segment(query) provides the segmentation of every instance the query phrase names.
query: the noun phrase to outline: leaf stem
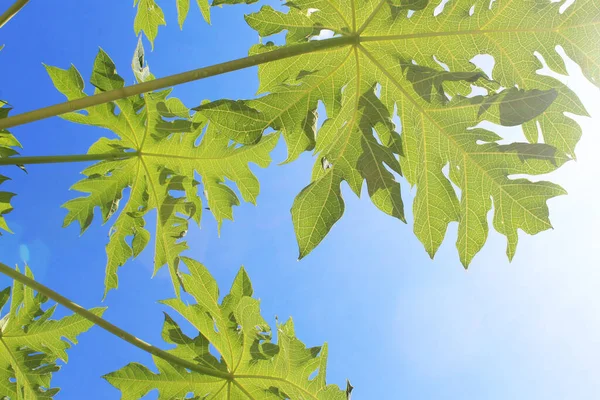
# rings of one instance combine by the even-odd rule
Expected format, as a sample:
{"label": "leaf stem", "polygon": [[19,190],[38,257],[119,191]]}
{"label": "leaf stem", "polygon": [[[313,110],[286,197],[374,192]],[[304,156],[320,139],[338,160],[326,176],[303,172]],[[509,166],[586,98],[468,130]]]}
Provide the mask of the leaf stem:
{"label": "leaf stem", "polygon": [[1,28],[12,18],[30,1],[28,0],[17,0],[14,4],[7,9],[1,16],[0,14],[0,28]]}
{"label": "leaf stem", "polygon": [[181,366],[187,369],[207,375],[220,378],[227,380],[232,380],[233,376],[228,373],[201,366],[192,362],[182,359],[147,343],[112,324],[82,307],[56,292],[36,281],[5,265],[0,262],[0,273],[4,274],[44,295],[112,334],[142,350],[173,364]]}
{"label": "leaf stem", "polygon": [[32,156],[18,157],[0,158],[0,166],[7,165],[49,164],[93,161],[114,160],[120,160],[139,156],[139,152],[135,152],[121,153],[88,154],[72,155],[40,156]]}
{"label": "leaf stem", "polygon": [[173,75],[93,95],[20,114],[0,120],[0,129],[4,129],[75,111],[148,92],[154,91],[235,71],[312,52],[359,43],[356,35],[349,35],[325,40],[316,40],[301,44],[281,48],[263,53]]}

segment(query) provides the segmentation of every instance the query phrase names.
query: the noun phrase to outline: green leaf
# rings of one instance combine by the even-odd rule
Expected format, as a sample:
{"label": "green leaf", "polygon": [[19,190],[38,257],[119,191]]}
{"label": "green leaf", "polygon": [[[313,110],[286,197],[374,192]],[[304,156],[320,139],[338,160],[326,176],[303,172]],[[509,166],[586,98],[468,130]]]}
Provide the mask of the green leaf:
{"label": "green leaf", "polygon": [[[397,176],[403,176],[416,190],[413,211],[415,233],[432,258],[441,245],[450,222],[458,222],[458,252],[465,267],[486,242],[488,231],[487,213],[493,208],[493,227],[508,238],[508,258],[514,257],[519,229],[531,235],[551,228],[546,200],[565,193],[563,189],[549,182],[531,182],[528,177],[552,172],[575,156],[573,152],[582,132],[579,125],[564,114],[587,115],[577,96],[558,80],[536,73],[543,65],[534,55],[537,50],[551,69],[565,74],[565,65],[554,48],[559,44],[581,65],[586,76],[597,82],[600,77],[600,59],[596,28],[600,20],[600,6],[594,0],[579,0],[560,14],[561,2],[512,1],[454,0],[439,9],[439,2],[420,0],[296,0],[283,13],[267,6],[245,19],[263,38],[286,31],[286,43],[279,47],[270,42],[254,46],[251,55],[307,43],[326,29],[353,39],[352,43],[259,65],[259,99],[241,101],[222,100],[199,107],[200,112],[216,124],[221,133],[238,142],[255,141],[259,132],[280,131],[287,142],[289,162],[302,152],[314,150],[316,157],[311,183],[297,198],[291,211],[302,258],[318,244],[344,212],[340,186],[344,181],[356,195],[360,195],[364,181],[373,204],[387,214],[404,221],[403,206]],[[502,136],[475,127],[483,120],[503,126],[522,126],[524,139],[511,145],[501,144]],[[478,54],[489,54],[496,60],[492,79],[470,61]],[[317,132],[314,122],[319,102],[323,103],[328,117]],[[473,86],[488,92],[485,96],[471,96]]]}
{"label": "green leaf", "polygon": [[[66,350],[77,343],[77,336],[91,328],[93,324],[77,314],[57,320],[51,319],[56,307],[42,308],[48,298],[34,293],[33,289],[15,281],[12,288],[12,297],[9,310],[0,320],[0,395],[8,399],[52,399],[59,389],[50,387],[52,373],[61,369],[56,360],[68,361]],[[10,287],[0,292],[0,312],[5,305],[10,295]],[[89,310],[100,317],[106,308],[97,308]],[[34,277],[27,266],[25,273],[30,278]]]}
{"label": "green leaf", "polygon": [[146,36],[153,46],[158,33],[159,26],[166,25],[162,9],[158,6],[154,0],[134,0],[134,5],[138,7],[134,22],[134,30],[137,36],[143,31]]}
{"label": "green leaf", "polygon": [[[0,130],[0,158],[5,158],[19,154],[14,148],[21,148],[22,146],[14,136],[5,130]],[[12,233],[5,219],[5,215],[11,212],[13,208],[10,202],[15,195],[14,193],[4,191],[0,191],[0,236],[3,231]],[[7,117],[11,109],[10,107],[6,106],[6,102],[0,100],[0,119]],[[0,173],[0,185],[10,179]]]}
{"label": "green leaf", "polygon": [[[178,17],[178,21],[180,29],[183,29],[183,25],[187,17],[187,15],[189,11],[190,4],[190,0],[176,0],[177,13]],[[200,3],[204,4],[203,0],[199,0],[198,4],[200,5]],[[208,5],[208,3],[205,4]]]}
{"label": "green leaf", "polygon": [[[340,178],[331,168],[322,178],[312,183],[307,187],[302,190],[295,200],[291,211],[294,218],[301,217],[303,218],[293,221],[300,248],[299,258],[302,258],[313,250],[321,241],[329,231],[334,223],[338,221],[342,216],[344,211],[344,204],[341,193],[340,186]],[[314,209],[315,202],[321,206]]]}
{"label": "green leaf", "polygon": [[[134,5],[138,7],[136,16],[134,22],[134,29],[137,35],[142,31],[153,45],[158,33],[159,26],[166,25],[163,11],[154,0],[134,0]],[[189,12],[190,4],[190,0],[175,0],[179,27],[182,29]],[[210,7],[209,0],[195,0],[198,6],[204,19],[207,23],[211,23],[210,16]],[[218,6],[232,4],[253,4],[259,0],[213,0],[212,6]]]}
{"label": "green leaf", "polygon": [[[88,108],[83,112],[65,114],[63,118],[78,123],[102,127],[113,131],[119,138],[112,140],[103,137],[89,149],[90,154],[114,154],[116,160],[103,161],[89,167],[82,172],[86,177],[71,188],[89,195],[68,201],[64,206],[68,211],[64,225],[79,222],[82,234],[92,222],[95,208],[99,207],[103,222],[108,222],[114,214],[106,250],[108,259],[105,283],[105,293],[118,286],[117,269],[129,259],[138,255],[150,241],[150,234],[145,227],[145,216],[153,209],[157,209],[155,260],[155,272],[167,264],[176,291],[179,291],[178,265],[180,254],[189,247],[184,240],[190,220],[200,223],[203,206],[198,191],[202,187],[210,209],[220,227],[225,219],[233,220],[233,207],[241,203],[236,194],[226,183],[226,179],[236,185],[243,199],[254,204],[259,193],[259,183],[249,167],[250,162],[266,168],[270,162],[269,154],[276,144],[278,135],[271,135],[254,145],[236,146],[226,136],[218,135],[214,124],[208,124],[200,113],[189,119],[189,110],[177,99],[169,97],[170,89],[119,100],[113,103]],[[100,50],[95,62],[91,80],[97,92],[123,87],[124,80],[116,72],[113,62],[105,52]],[[82,79],[75,67],[65,70],[54,67],[46,67],[56,87],[70,100],[84,96]],[[133,62],[133,69],[138,81],[154,79],[143,59],[143,49],[139,40]],[[127,190],[128,198],[123,206],[120,202]]]}
{"label": "green leaf", "polygon": [[[308,348],[295,336],[292,319],[283,324],[277,323],[277,344],[273,339],[271,329],[260,314],[259,301],[251,297],[253,292],[249,278],[243,268],[239,271],[228,295],[219,303],[219,292],[216,282],[205,267],[196,261],[185,258],[185,263],[191,272],[182,276],[186,290],[196,301],[192,305],[178,298],[162,302],[184,317],[199,333],[194,339],[184,334],[178,324],[166,313],[162,336],[166,342],[175,346],[170,352],[178,357],[194,362],[219,374],[228,373],[232,375],[229,380],[206,373],[192,372],[154,357],[157,373],[138,363],[132,363],[117,371],[106,375],[105,379],[121,391],[123,399],[128,400],[141,398],[154,389],[159,390],[159,399],[187,398],[190,392],[194,398],[231,399],[304,399],[347,400],[347,392],[334,385],[326,385],[327,346]],[[209,352],[209,344],[219,352],[219,359]]]}

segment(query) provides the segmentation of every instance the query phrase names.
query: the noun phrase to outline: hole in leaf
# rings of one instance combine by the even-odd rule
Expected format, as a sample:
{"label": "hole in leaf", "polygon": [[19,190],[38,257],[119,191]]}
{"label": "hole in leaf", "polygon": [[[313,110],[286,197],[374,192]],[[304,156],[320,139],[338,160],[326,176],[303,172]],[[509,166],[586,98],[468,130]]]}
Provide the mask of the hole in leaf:
{"label": "hole in leaf", "polygon": [[495,65],[495,61],[494,57],[488,54],[479,54],[472,58],[470,62],[483,71],[488,77],[488,78],[493,79],[493,70]]}
{"label": "hole in leaf", "polygon": [[439,65],[446,71],[450,71],[450,69],[447,64],[446,64],[438,59],[434,54],[433,57],[433,58],[435,62]]}
{"label": "hole in leaf", "polygon": [[401,133],[402,133],[402,122],[400,117],[398,113],[398,108],[396,103],[394,106],[394,111],[392,117],[392,121],[395,126],[395,128],[396,132]]}
{"label": "hole in leaf", "polygon": [[219,359],[221,356],[217,349],[215,348],[213,344],[209,344],[209,353],[215,357],[215,358]]}
{"label": "hole in leaf", "polygon": [[442,0],[442,1],[434,10],[433,15],[436,16],[437,16],[442,13],[446,5],[450,0]]}
{"label": "hole in leaf", "polygon": [[319,35],[313,36],[309,39],[312,40],[318,40],[316,41],[330,39],[337,36],[341,36],[340,35],[336,35],[334,31],[327,29],[321,29]]}
{"label": "hole in leaf", "polygon": [[461,194],[461,190],[455,183],[452,178],[453,178],[458,181],[461,173],[459,164],[453,167],[455,170],[453,174],[451,174],[451,166],[448,162],[442,169],[442,171],[443,175],[447,178],[455,192],[458,198],[459,197],[460,199]]}
{"label": "hole in leaf", "polygon": [[485,96],[489,93],[487,89],[478,86],[472,85],[470,85],[471,89],[471,92],[465,97],[470,98],[478,96]]}
{"label": "hole in leaf", "polygon": [[[562,14],[570,7],[575,3],[575,0],[566,0],[560,7],[559,9],[559,13]],[[555,0],[555,2],[559,2],[557,1]]]}
{"label": "hole in leaf", "polygon": [[320,129],[325,121],[326,121],[328,117],[326,108],[324,103],[320,100],[318,101],[317,110],[317,133],[319,128]]}

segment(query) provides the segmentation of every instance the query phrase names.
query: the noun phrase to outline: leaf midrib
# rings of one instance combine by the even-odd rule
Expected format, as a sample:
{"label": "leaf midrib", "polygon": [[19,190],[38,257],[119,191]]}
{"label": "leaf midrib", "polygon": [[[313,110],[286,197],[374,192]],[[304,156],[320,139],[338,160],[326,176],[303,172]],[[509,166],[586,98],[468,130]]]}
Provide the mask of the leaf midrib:
{"label": "leaf midrib", "polygon": [[[337,5],[331,0],[326,0],[341,18],[346,25],[349,26],[350,26],[350,24]],[[353,2],[356,0],[350,0]]]}
{"label": "leaf midrib", "polygon": [[[347,126],[345,137],[345,141],[340,152],[341,157],[343,157],[356,121],[359,108],[359,101],[358,88],[359,86],[361,73],[360,68],[358,53],[354,45],[352,50],[349,54],[354,53],[355,57],[356,67],[356,78],[357,92],[355,95],[355,104],[353,113],[349,123],[345,126]],[[318,225],[314,224],[308,237],[312,238],[317,226]],[[331,176],[331,180],[329,184],[330,188],[329,189],[330,191],[334,180],[333,171],[329,173],[333,176]],[[343,60],[342,66],[348,60],[349,56]],[[325,208],[325,202],[322,207]]]}
{"label": "leaf midrib", "polygon": [[[136,165],[136,170],[135,175],[132,181],[131,180],[130,196],[123,210],[119,215],[115,222],[115,226],[120,226],[122,223],[124,228],[125,220],[124,215],[127,215],[128,210],[135,211],[135,205],[132,204],[131,197],[136,191],[138,185],[141,179],[145,179],[144,178],[141,173],[142,163],[143,162],[139,161],[135,163]],[[107,270],[105,278],[105,289],[103,301],[106,298],[109,288],[107,281],[109,279],[108,270],[108,263],[107,266]],[[107,253],[109,262],[111,257],[108,253],[108,245],[107,248]],[[114,279],[118,280],[118,277],[110,276],[110,279]],[[133,255],[133,249],[131,254]]]}
{"label": "leaf midrib", "polygon": [[[543,33],[552,32],[559,33],[562,37],[561,31],[565,28],[564,25],[575,13],[572,13],[560,24],[556,27],[548,29],[491,29],[487,30],[481,29],[488,25],[496,19],[514,0],[510,0],[504,4],[501,9],[496,11],[494,15],[480,27],[480,29],[464,31],[436,32],[427,32],[416,34],[394,35],[370,36],[362,36],[361,33],[368,28],[370,24],[375,18],[381,9],[381,5],[386,1],[383,0],[373,11],[365,21],[358,31],[360,41],[378,41],[420,38],[442,36],[467,35],[479,35],[489,33],[521,33],[528,32]],[[600,25],[600,22],[589,22],[591,23],[568,26],[565,29],[579,28],[579,27]],[[458,2],[454,2],[452,11],[458,6]],[[447,17],[448,19],[453,12],[448,12]],[[353,5],[355,0],[351,0]]]}
{"label": "leaf midrib", "polygon": [[[375,35],[371,36],[367,35],[361,35],[359,39],[360,42],[371,42],[390,41],[410,39],[420,39],[434,37],[459,36],[486,35],[490,34],[507,33],[554,33],[561,34],[562,28],[552,28],[542,29],[532,28],[530,29],[493,29],[483,30],[479,29],[458,31],[434,32],[426,32],[409,34],[387,35]],[[582,24],[582,26],[595,25],[600,24],[600,22],[587,24]]]}
{"label": "leaf midrib", "polygon": [[318,397],[308,391],[295,383],[285,378],[278,377],[265,375],[241,374],[243,375],[235,375],[233,380],[234,384],[241,385],[236,379],[246,379],[269,380],[273,380],[286,383],[301,391],[312,398],[318,400]]}
{"label": "leaf midrib", "polygon": [[266,130],[276,119],[281,117],[285,113],[308,96],[312,95],[313,91],[314,91],[324,82],[332,77],[346,62],[352,53],[350,50],[341,63],[331,70],[326,76],[310,87],[308,89],[299,91],[301,95],[297,102],[291,102],[274,117],[269,120],[265,125]]}
{"label": "leaf midrib", "polygon": [[356,124],[358,119],[357,117],[359,112],[360,98],[359,92],[361,76],[361,71],[358,53],[357,47],[354,45],[353,51],[355,56],[356,68],[356,88],[357,90],[355,94],[355,104],[353,113],[349,123],[345,126],[349,127],[346,131],[345,140],[343,144],[342,148],[340,152],[343,155],[349,143],[352,132]]}
{"label": "leaf midrib", "polygon": [[[15,331],[23,334],[11,334],[1,336],[4,338],[29,338],[43,336],[51,332],[56,331],[64,327],[57,323],[61,321],[52,320],[47,321],[50,322],[58,322],[51,325],[55,325],[55,328],[51,329],[46,329],[38,331],[32,334],[26,333],[22,331]],[[66,325],[67,327],[82,321],[76,321]]]}
{"label": "leaf midrib", "polygon": [[[155,206],[158,212],[161,205],[156,188],[150,174],[149,170],[143,157],[140,157],[140,161],[144,169],[145,173],[148,178],[148,185],[151,190],[154,200]],[[168,246],[163,235],[158,235],[160,228],[160,218],[157,214],[156,223],[156,236],[160,236],[160,240],[156,240],[158,245],[159,241],[165,251],[165,254],[167,254],[166,250]],[[154,266],[155,270],[154,273],[156,273],[156,265]]]}
{"label": "leaf midrib", "polygon": [[[20,374],[28,385],[22,385],[28,387],[27,391],[33,391],[32,385],[28,378],[28,375],[23,371],[22,371],[18,362],[11,350],[7,344],[4,340],[4,337],[0,337],[0,342],[1,342],[12,361],[11,365],[12,365],[15,370],[15,375]],[[19,387],[17,382],[16,389],[18,395],[19,392]]]}
{"label": "leaf midrib", "polygon": [[[242,384],[234,380],[233,379],[233,384],[239,388],[250,400],[255,400],[255,398],[246,390]],[[230,396],[230,393],[229,394]]]}
{"label": "leaf midrib", "polygon": [[[464,148],[458,144],[454,138],[446,133],[442,126],[437,123],[416,100],[406,92],[404,88],[400,85],[390,72],[386,70],[384,66],[367,50],[360,44],[358,46],[365,55],[370,59],[373,64],[379,68],[382,72],[403,94],[420,112],[423,115],[427,116],[430,122],[436,126],[441,133],[459,149],[464,156],[470,155],[470,153],[464,150]],[[542,223],[547,226],[547,222],[540,218],[518,202],[514,198],[511,194],[505,191],[503,185],[497,182],[496,178],[490,175],[487,170],[486,170],[473,159],[469,157],[471,162],[475,165],[497,185],[501,190],[505,192],[507,196],[522,208],[526,212]]]}
{"label": "leaf midrib", "polygon": [[[239,152],[231,152],[230,154],[226,154],[222,156],[216,157],[189,156],[171,154],[151,153],[147,153],[141,152],[140,157],[143,161],[144,157],[160,158],[164,158],[177,159],[197,161],[210,161],[221,160],[237,156],[239,155]],[[244,149],[247,150],[248,148]]]}

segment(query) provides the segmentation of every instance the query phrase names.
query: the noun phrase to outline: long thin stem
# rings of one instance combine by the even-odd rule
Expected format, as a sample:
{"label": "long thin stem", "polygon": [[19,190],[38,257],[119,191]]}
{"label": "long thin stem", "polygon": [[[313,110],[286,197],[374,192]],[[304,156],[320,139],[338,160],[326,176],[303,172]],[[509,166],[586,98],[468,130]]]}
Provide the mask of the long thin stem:
{"label": "long thin stem", "polygon": [[0,272],[44,295],[112,334],[144,351],[145,351],[170,363],[207,375],[228,380],[232,380],[233,376],[228,373],[205,367],[199,365],[180,358],[173,355],[149,344],[123,330],[101,318],[56,292],[36,281],[5,265],[0,262]]}
{"label": "long thin stem", "polygon": [[18,157],[0,158],[0,166],[7,165],[20,165],[43,164],[65,163],[110,160],[118,160],[130,158],[139,156],[139,152],[132,152],[128,153],[122,153],[110,154],[112,153],[96,154],[70,155],[46,156],[32,156]]}
{"label": "long thin stem", "polygon": [[325,40],[317,40],[297,45],[287,47],[243,58],[161,78],[114,90],[104,92],[63,103],[20,114],[0,120],[0,129],[4,129],[67,113],[120,99],[170,87],[189,82],[203,79],[214,76],[263,64],[321,50],[358,43],[358,38],[354,36],[343,36]]}
{"label": "long thin stem", "polygon": [[28,0],[17,0],[14,4],[7,9],[1,16],[0,14],[0,28],[1,28],[13,17],[30,1]]}

